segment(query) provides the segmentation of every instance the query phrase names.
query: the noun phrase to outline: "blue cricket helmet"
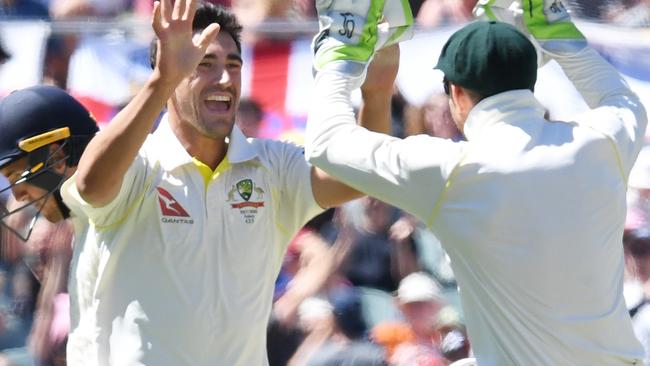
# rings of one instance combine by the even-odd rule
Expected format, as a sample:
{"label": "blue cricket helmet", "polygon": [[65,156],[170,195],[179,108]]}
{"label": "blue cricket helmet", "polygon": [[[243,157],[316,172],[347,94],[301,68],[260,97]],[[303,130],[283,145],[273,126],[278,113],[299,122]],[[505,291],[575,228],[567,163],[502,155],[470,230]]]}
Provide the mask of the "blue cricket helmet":
{"label": "blue cricket helmet", "polygon": [[[0,224],[16,234],[20,239],[27,241],[46,201],[52,196],[63,218],[67,218],[70,212],[63,202],[60,193],[60,187],[67,177],[68,168],[76,166],[86,146],[98,130],[97,124],[88,111],[76,100],[63,90],[56,87],[39,85],[15,91],[0,101],[0,169],[24,157],[26,163],[20,166],[21,171],[17,177],[13,171],[11,179],[0,179]],[[30,200],[14,197],[12,192],[21,184],[28,184],[42,189],[43,194],[39,197],[30,197]]]}
{"label": "blue cricket helmet", "polygon": [[[73,137],[73,143],[67,147],[73,149],[68,152],[69,156],[68,165],[76,165],[86,143],[98,130],[96,122],[86,108],[61,88],[39,85],[15,91],[0,101],[0,168],[21,157],[26,155],[29,151],[66,138]],[[76,136],[83,145],[81,148],[75,148],[74,140]],[[39,139],[39,136],[59,130],[60,133],[44,137]]]}

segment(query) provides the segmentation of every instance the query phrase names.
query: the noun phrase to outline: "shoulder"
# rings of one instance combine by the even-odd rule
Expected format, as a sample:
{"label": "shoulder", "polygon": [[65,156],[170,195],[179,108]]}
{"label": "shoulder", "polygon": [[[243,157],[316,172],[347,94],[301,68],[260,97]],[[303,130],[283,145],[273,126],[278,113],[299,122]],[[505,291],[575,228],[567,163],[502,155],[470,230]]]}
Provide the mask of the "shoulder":
{"label": "shoulder", "polygon": [[304,157],[304,147],[288,141],[282,141],[258,138],[253,138],[248,141],[256,148],[260,161],[268,164],[271,166],[276,166],[286,164],[291,164],[293,160],[303,161],[306,165],[307,163]]}

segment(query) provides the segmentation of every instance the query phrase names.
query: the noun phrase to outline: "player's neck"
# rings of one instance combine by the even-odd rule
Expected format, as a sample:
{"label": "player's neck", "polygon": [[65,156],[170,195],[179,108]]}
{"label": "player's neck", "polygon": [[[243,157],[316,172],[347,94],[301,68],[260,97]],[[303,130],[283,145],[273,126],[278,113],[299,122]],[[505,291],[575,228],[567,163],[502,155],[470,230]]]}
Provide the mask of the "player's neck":
{"label": "player's neck", "polygon": [[221,162],[225,158],[228,148],[228,144],[226,136],[217,138],[206,136],[187,124],[177,123],[170,123],[173,131],[177,138],[189,155],[197,159],[214,170]]}

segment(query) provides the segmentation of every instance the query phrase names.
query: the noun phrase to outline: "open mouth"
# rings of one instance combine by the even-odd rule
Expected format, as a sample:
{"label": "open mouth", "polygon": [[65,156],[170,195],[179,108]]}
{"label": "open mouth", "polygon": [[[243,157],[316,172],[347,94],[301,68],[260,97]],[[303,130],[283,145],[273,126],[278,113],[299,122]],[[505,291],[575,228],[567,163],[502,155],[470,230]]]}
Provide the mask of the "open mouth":
{"label": "open mouth", "polygon": [[227,95],[213,95],[206,96],[204,103],[208,111],[221,113],[222,112],[226,112],[230,110],[232,102],[231,96]]}

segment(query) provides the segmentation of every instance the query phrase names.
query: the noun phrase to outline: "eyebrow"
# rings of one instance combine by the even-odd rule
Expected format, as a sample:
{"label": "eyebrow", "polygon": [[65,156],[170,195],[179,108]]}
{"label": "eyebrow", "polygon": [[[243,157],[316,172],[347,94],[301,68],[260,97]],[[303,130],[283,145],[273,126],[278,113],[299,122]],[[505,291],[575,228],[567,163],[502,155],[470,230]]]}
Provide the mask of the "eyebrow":
{"label": "eyebrow", "polygon": [[243,60],[241,56],[239,54],[235,53],[231,53],[227,55],[227,59],[229,60],[233,60],[237,61],[241,64],[243,64]]}
{"label": "eyebrow", "polygon": [[[227,61],[228,60],[233,61],[237,61],[241,64],[243,64],[243,60],[241,56],[239,54],[235,53],[231,53],[226,56]],[[217,56],[213,54],[207,54],[202,58],[205,60],[216,60]]]}

